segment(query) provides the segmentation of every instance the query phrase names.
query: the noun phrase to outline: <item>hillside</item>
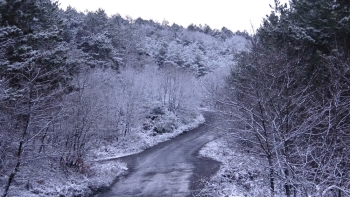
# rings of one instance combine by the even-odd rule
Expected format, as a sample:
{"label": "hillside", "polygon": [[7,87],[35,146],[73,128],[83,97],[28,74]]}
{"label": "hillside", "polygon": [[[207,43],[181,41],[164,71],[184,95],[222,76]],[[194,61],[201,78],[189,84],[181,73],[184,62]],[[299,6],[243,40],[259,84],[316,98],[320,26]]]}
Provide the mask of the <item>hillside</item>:
{"label": "hillside", "polygon": [[2,1],[0,5],[1,14],[0,23],[1,64],[0,81],[0,181],[2,196],[30,196],[43,195],[48,196],[63,195],[67,196],[86,195],[111,184],[115,177],[127,170],[124,163],[107,164],[96,162],[102,160],[135,153],[196,127],[204,121],[197,108],[206,105],[202,81],[203,77],[221,68],[228,68],[235,63],[234,55],[246,48],[248,35],[243,33],[236,34],[226,29],[220,30],[211,30],[209,26],[199,27],[193,26],[185,28],[175,24],[159,23],[140,19],[123,18],[117,14],[108,18],[103,10],[81,13],[72,8],[60,10],[56,4],[48,0],[40,1]]}

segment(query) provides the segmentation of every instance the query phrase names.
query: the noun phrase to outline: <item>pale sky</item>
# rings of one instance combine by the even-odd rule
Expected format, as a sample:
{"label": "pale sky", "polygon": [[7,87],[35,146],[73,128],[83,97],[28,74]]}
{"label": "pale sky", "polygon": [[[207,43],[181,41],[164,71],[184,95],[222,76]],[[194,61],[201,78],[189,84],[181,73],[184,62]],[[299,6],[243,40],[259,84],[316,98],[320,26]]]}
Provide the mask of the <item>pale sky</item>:
{"label": "pale sky", "polygon": [[[268,4],[274,4],[274,0],[59,0],[60,7],[64,9],[69,5],[75,8],[79,11],[86,11],[84,10],[94,11],[101,7],[109,16],[118,13],[123,17],[129,16],[135,19],[140,18],[147,20],[151,19],[158,22],[162,22],[164,19],[170,22],[170,26],[174,22],[185,27],[192,23],[195,24],[207,24],[213,29],[220,29],[224,26],[233,31],[241,30],[240,31],[246,30],[250,33],[252,33],[251,23],[255,29],[259,27],[263,18],[272,11]],[[279,0],[283,3],[289,2],[287,0]]]}

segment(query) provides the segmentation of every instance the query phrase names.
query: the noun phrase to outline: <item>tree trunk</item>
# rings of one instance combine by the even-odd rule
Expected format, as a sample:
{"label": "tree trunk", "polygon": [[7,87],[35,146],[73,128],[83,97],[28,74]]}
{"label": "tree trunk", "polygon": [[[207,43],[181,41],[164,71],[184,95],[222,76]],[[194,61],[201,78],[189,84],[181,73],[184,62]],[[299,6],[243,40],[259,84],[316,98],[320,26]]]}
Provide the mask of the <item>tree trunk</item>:
{"label": "tree trunk", "polygon": [[273,165],[272,156],[270,155],[268,155],[268,161],[270,170],[268,171],[270,171],[269,175],[270,181],[270,185],[271,197],[273,197],[275,193],[275,187],[274,172]]}
{"label": "tree trunk", "polygon": [[[286,195],[287,197],[291,197],[291,185],[286,182],[285,185],[285,189]],[[286,167],[285,172],[285,176],[288,180],[289,175],[289,171]],[[288,181],[287,179],[286,181]]]}
{"label": "tree trunk", "polygon": [[19,168],[21,164],[21,157],[23,150],[23,146],[24,142],[23,139],[20,143],[17,154],[17,162],[15,167],[11,174],[10,174],[6,184],[5,187],[2,197],[6,197],[8,194],[9,188],[12,183],[14,180],[15,176],[19,170]]}

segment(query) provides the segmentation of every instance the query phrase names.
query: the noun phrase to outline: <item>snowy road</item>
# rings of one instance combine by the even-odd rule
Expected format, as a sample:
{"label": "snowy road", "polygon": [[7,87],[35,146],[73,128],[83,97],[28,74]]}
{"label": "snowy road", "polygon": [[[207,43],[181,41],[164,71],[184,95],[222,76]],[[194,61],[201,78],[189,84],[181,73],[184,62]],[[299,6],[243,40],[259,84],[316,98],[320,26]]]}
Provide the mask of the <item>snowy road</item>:
{"label": "snowy road", "polygon": [[206,143],[214,139],[215,135],[215,130],[212,126],[216,121],[216,115],[212,112],[204,112],[206,123],[191,131],[172,140],[162,143],[147,150],[139,154],[124,158],[123,161],[128,162],[129,173],[116,182],[109,191],[96,195],[99,197],[134,196],[190,196],[203,186],[203,181],[216,173],[220,166],[219,163],[208,158],[199,157],[198,152]]}

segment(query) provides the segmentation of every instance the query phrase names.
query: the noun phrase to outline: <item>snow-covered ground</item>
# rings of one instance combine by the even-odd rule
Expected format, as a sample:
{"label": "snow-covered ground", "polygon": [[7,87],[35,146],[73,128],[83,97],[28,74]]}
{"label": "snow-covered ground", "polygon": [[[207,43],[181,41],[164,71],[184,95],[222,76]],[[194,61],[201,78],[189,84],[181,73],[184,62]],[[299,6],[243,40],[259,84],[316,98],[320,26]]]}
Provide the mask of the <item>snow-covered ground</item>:
{"label": "snow-covered ground", "polygon": [[113,182],[116,176],[121,175],[127,168],[125,163],[119,162],[100,163],[92,164],[93,163],[87,164],[88,172],[84,173],[79,173],[69,168],[65,173],[61,170],[57,170],[57,168],[53,168],[49,171],[47,171],[47,165],[44,161],[33,166],[31,165],[26,165],[21,168],[20,174],[16,178],[10,189],[8,197],[22,197],[67,196],[89,196],[92,192],[104,187],[110,186]]}
{"label": "snow-covered ground", "polygon": [[[200,125],[206,121],[202,115],[198,115],[190,121],[178,125],[174,132],[155,135],[152,130],[144,130],[141,128],[135,128],[126,136],[114,142],[100,146],[91,149],[84,163],[84,169],[80,169],[79,173],[68,168],[64,171],[60,169],[48,160],[43,159],[35,161],[37,163],[27,163],[22,165],[21,170],[16,177],[15,181],[12,185],[8,196],[24,196],[28,197],[41,196],[89,196],[93,192],[110,186],[116,178],[126,172],[127,168],[126,164],[118,160],[108,161],[105,160],[114,159],[124,156],[138,153],[161,142],[171,139]],[[50,168],[51,164],[54,167]]]}
{"label": "snow-covered ground", "polygon": [[200,155],[203,156],[212,158],[222,163],[222,166],[216,175],[212,177],[210,181],[206,183],[205,188],[197,196],[234,197],[257,196],[267,196],[269,192],[268,184],[264,180],[264,176],[261,172],[261,168],[263,159],[254,157],[248,154],[242,150],[232,137],[227,134],[223,134],[223,136],[205,145],[200,151]]}
{"label": "snow-covered ground", "polygon": [[173,132],[160,134],[158,135],[154,135],[154,131],[150,130],[144,130],[141,128],[134,128],[132,132],[124,138],[122,138],[117,142],[97,147],[91,151],[91,161],[100,161],[113,159],[142,152],[144,150],[155,145],[173,138],[181,134],[199,126],[201,124],[205,122],[204,116],[200,114],[196,117],[190,122],[186,124],[182,124],[177,127]]}

